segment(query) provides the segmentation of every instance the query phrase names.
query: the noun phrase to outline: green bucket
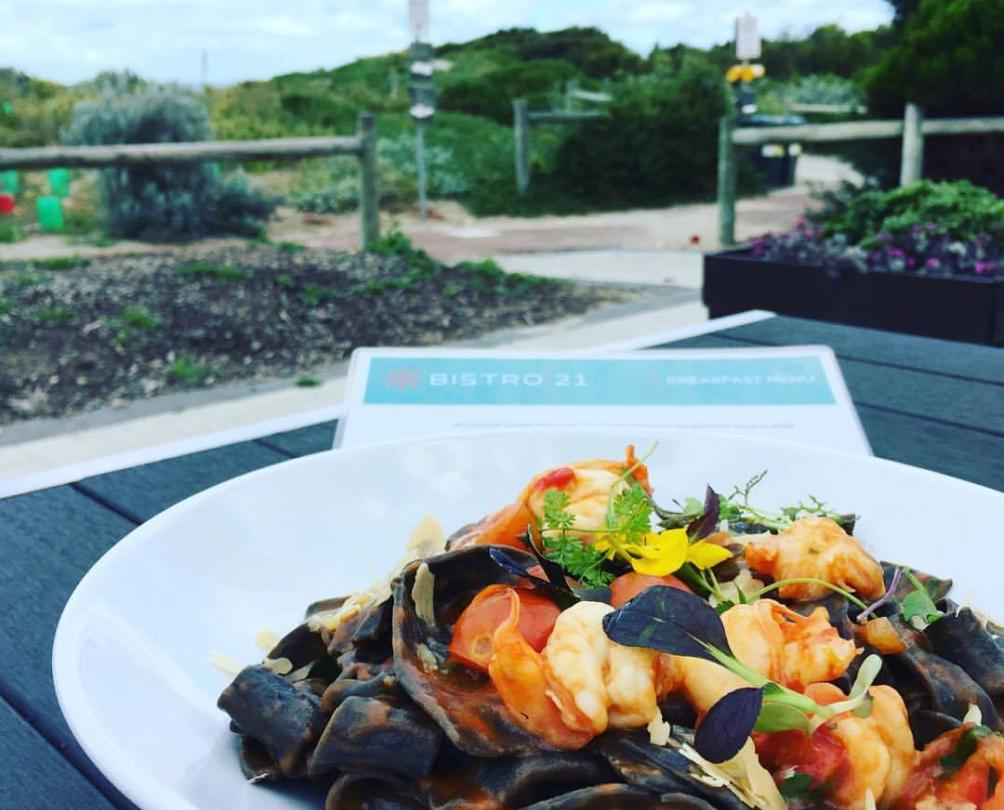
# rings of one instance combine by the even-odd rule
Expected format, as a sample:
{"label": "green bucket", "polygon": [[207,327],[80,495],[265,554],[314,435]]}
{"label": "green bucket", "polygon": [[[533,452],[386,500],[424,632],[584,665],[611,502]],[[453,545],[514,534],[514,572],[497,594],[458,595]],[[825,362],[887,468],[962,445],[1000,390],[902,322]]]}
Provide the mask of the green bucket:
{"label": "green bucket", "polygon": [[36,201],[36,208],[40,229],[42,232],[49,232],[60,231],[64,226],[64,220],[61,199],[56,196],[39,196]]}
{"label": "green bucket", "polygon": [[0,192],[15,195],[17,194],[19,186],[19,176],[17,170],[8,170],[0,171]]}
{"label": "green bucket", "polygon": [[57,197],[64,198],[70,194],[71,174],[69,170],[64,168],[54,168],[47,171],[47,176],[51,194]]}

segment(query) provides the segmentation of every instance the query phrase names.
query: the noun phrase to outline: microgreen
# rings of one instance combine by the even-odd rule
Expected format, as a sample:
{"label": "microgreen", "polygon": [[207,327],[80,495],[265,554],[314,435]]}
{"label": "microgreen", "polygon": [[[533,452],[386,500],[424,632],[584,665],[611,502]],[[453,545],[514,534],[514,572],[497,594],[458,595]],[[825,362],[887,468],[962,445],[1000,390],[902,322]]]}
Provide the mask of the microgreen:
{"label": "microgreen", "polygon": [[900,607],[903,618],[906,622],[917,629],[922,629],[945,615],[938,609],[928,590],[909,569],[904,568],[903,573],[914,589],[900,601]]}
{"label": "microgreen", "polygon": [[[718,494],[718,510],[714,517],[715,523],[721,520],[756,525],[772,531],[782,531],[801,517],[812,515],[829,518],[843,526],[847,525],[855,518],[829,509],[822,500],[810,495],[807,503],[801,501],[795,505],[782,507],[775,512],[760,509],[750,502],[751,493],[766,477],[767,469],[752,476],[743,486],[735,486],[729,495]],[[667,526],[691,525],[695,528],[706,528],[702,519],[710,520],[711,511],[706,498],[714,490],[709,491],[704,502],[694,498],[688,498],[680,505],[680,512],[660,513],[662,525]]]}
{"label": "microgreen", "polygon": [[965,730],[960,736],[952,753],[941,757],[940,762],[943,775],[948,776],[954,774],[963,767],[971,755],[975,752],[980,739],[992,733],[991,729],[982,725],[976,725]]}
{"label": "microgreen", "polygon": [[545,556],[588,587],[594,588],[608,585],[615,575],[605,567],[606,557],[592,545],[584,544],[579,537],[568,533],[574,529],[575,515],[566,510],[570,502],[568,494],[556,488],[545,490],[543,497],[542,551]]}
{"label": "microgreen", "polygon": [[[646,590],[620,608],[606,615],[603,621],[605,632],[612,640],[626,646],[642,647],[715,662],[747,681],[754,688],[737,690],[727,695],[728,701],[722,709],[716,711],[717,704],[711,708],[704,722],[714,713],[715,723],[704,736],[695,738],[695,747],[701,755],[713,762],[724,761],[737,753],[753,730],[774,731],[796,729],[811,733],[829,719],[849,710],[866,717],[871,708],[868,690],[882,666],[881,657],[872,654],[863,661],[847,699],[823,707],[804,695],[774,682],[742,663],[732,652],[721,620],[715,609],[698,596],[675,588],[657,586]],[[709,747],[702,750],[703,739]]]}
{"label": "microgreen", "polygon": [[578,598],[565,583],[558,585],[529,573],[524,561],[527,558],[519,559],[504,548],[492,546],[489,550],[489,556],[495,564],[512,574],[527,580],[535,588],[546,594],[560,607],[564,609],[578,602]]}
{"label": "microgreen", "polygon": [[780,795],[787,801],[801,800],[816,801],[824,799],[829,793],[829,786],[825,783],[814,788],[815,780],[813,776],[796,770],[783,780],[779,788]]}

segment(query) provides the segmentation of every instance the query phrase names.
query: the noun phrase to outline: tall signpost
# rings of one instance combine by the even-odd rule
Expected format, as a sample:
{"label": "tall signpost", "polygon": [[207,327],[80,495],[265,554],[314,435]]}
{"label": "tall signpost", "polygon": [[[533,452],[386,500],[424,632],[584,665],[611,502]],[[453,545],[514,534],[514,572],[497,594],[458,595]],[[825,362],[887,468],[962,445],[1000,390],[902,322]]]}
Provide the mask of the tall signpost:
{"label": "tall signpost", "polygon": [[435,89],[433,81],[435,51],[429,41],[429,0],[409,0],[409,17],[412,42],[410,60],[409,112],[416,125],[416,155],[418,171],[419,205],[421,220],[427,219],[427,184],[425,160],[424,135],[426,125],[432,121],[435,113]]}

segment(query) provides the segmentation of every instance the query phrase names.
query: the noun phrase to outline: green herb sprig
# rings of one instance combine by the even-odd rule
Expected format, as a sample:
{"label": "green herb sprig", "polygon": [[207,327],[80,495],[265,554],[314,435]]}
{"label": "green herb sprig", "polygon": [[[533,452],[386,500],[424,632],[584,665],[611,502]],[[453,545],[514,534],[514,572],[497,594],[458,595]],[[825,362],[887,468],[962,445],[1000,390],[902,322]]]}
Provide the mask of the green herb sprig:
{"label": "green herb sprig", "polygon": [[615,575],[605,567],[607,561],[605,555],[588,544],[584,544],[579,537],[570,534],[574,529],[576,516],[567,510],[570,500],[568,494],[555,488],[545,490],[543,497],[542,537],[544,554],[587,587],[603,587],[610,583]]}

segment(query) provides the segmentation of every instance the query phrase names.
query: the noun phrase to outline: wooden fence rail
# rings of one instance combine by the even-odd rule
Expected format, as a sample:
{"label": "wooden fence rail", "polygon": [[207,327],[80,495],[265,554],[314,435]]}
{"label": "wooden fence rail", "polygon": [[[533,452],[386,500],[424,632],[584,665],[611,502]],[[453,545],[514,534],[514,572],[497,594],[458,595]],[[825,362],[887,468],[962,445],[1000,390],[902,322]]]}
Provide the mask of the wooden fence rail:
{"label": "wooden fence rail", "polygon": [[360,212],[363,248],[379,238],[379,199],[375,120],[372,114],[364,113],[359,116],[357,135],[353,137],[314,137],[240,141],[223,141],[85,146],[58,146],[34,148],[0,149],[0,169],[41,169],[59,167],[106,169],[116,166],[135,166],[217,161],[278,160],[337,155],[352,156],[358,160],[360,173]]}
{"label": "wooden fence rail", "polygon": [[605,116],[601,111],[530,111],[527,99],[515,99],[513,103],[513,118],[515,161],[515,172],[517,188],[520,195],[526,195],[529,189],[531,176],[530,161],[530,130],[533,125],[575,123],[587,122]]}
{"label": "wooden fence rail", "polygon": [[923,177],[924,137],[930,135],[953,135],[1004,132],[1004,117],[947,118],[925,120],[919,107],[914,104],[906,104],[903,120],[879,120],[797,125],[778,127],[735,127],[732,118],[721,118],[719,132],[718,178],[719,240],[723,247],[735,244],[735,201],[736,147],[774,143],[831,142],[885,138],[902,138],[900,185],[907,185]]}

